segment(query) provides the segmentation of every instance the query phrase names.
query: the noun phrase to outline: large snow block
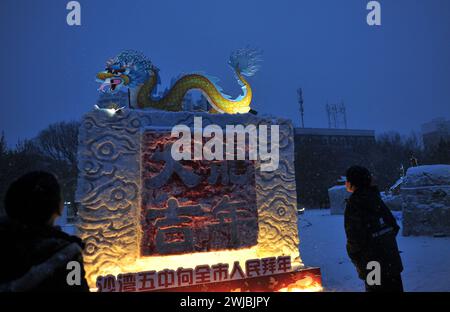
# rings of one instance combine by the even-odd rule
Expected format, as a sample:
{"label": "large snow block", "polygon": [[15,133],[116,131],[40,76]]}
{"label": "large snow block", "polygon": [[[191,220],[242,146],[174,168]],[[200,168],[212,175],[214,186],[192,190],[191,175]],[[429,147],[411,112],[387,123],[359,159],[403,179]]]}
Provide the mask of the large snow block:
{"label": "large snow block", "polygon": [[[80,127],[78,158],[79,175],[76,201],[80,202],[78,233],[85,243],[84,259],[88,281],[91,287],[95,287],[95,277],[153,270],[176,270],[181,266],[210,265],[240,261],[243,266],[246,260],[267,257],[290,256],[295,264],[302,266],[298,248],[297,208],[294,161],[293,126],[288,120],[262,118],[249,114],[236,115],[138,110],[125,110],[115,114],[109,114],[99,109],[85,114]],[[176,125],[185,125],[191,129],[194,124],[194,117],[203,117],[203,127],[213,124],[223,128],[227,125],[279,125],[279,167],[273,171],[261,171],[259,160],[235,160],[223,161],[191,160],[176,162],[171,156],[169,149],[171,142],[170,130]]]}
{"label": "large snow block", "polygon": [[400,195],[396,195],[381,193],[381,196],[383,201],[387,206],[390,210],[395,211],[402,211],[403,205],[403,200],[401,196]]}
{"label": "large snow block", "polygon": [[405,181],[402,186],[400,191],[403,201],[403,235],[450,235],[450,165],[431,165],[429,166],[421,166],[408,169]]}
{"label": "large snow block", "polygon": [[331,187],[329,190],[328,188],[328,193],[330,204],[330,213],[333,215],[340,215],[344,214],[346,206],[346,201],[349,197],[351,194],[346,189],[345,185],[339,185]]}

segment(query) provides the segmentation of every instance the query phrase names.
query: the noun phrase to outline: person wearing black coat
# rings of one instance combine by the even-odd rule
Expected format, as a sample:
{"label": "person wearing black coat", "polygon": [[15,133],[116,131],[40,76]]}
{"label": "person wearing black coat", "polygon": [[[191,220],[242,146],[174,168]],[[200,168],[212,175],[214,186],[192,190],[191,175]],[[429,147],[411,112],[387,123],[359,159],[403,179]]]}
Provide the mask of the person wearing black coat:
{"label": "person wearing black coat", "polygon": [[[353,166],[347,170],[346,177],[346,189],[353,194],[348,198],[344,216],[344,222],[347,239],[347,251],[349,256],[357,271],[359,278],[365,281],[366,292],[403,292],[403,287],[401,275],[403,267],[399,251],[396,240],[396,236],[400,229],[394,217],[381,198],[380,193],[377,187],[371,185],[372,181],[370,172],[365,167]],[[375,267],[372,267],[373,261],[379,263],[381,281],[379,285],[373,283],[368,281],[368,274]]]}
{"label": "person wearing black coat", "polygon": [[[0,259],[0,292],[23,292],[27,291],[48,292],[88,292],[89,288],[85,278],[82,256],[83,242],[77,237],[68,235],[53,225],[56,218],[61,215],[63,203],[59,184],[54,176],[45,172],[38,171],[26,174],[12,183],[7,192],[4,200],[7,216],[0,219],[0,244],[3,250]],[[78,274],[78,279],[74,274]]]}

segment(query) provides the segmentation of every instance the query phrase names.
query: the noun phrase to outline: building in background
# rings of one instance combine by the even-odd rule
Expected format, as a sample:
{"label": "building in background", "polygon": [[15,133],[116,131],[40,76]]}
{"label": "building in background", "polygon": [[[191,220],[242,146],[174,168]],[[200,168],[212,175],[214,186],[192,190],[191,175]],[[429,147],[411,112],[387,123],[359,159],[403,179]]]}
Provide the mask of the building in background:
{"label": "building in background", "polygon": [[421,128],[422,128],[422,135],[424,146],[427,150],[432,147],[438,145],[441,140],[450,141],[450,120],[446,120],[445,118],[441,117],[440,118],[436,118],[429,122],[423,124]]}
{"label": "building in background", "polygon": [[295,128],[295,162],[296,174],[297,196],[299,207],[314,208],[329,208],[328,189],[336,184],[336,180],[341,176],[344,175],[347,168],[352,165],[362,165],[370,167],[372,153],[375,147],[375,131],[371,130],[361,130],[326,128]]}

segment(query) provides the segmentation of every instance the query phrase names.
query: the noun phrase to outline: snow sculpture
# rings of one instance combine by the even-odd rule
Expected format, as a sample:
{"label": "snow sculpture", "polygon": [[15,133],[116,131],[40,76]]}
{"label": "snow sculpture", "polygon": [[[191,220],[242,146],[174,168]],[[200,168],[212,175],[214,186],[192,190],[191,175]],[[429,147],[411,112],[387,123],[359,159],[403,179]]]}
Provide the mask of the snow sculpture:
{"label": "snow sculpture", "polygon": [[[84,258],[89,285],[95,287],[96,276],[170,268],[175,270],[181,265],[228,263],[266,257],[290,256],[295,266],[302,266],[298,246],[295,174],[293,159],[293,129],[290,121],[257,117],[250,114],[236,115],[123,109],[109,114],[102,110],[95,110],[85,115],[80,126],[78,160],[79,172],[77,194],[77,200],[80,204],[78,228],[78,233],[86,244]],[[167,161],[166,149],[170,144],[170,129],[176,125],[193,126],[194,116],[202,116],[205,126],[209,124],[219,125],[278,124],[280,131],[279,153],[280,157],[278,169],[274,171],[261,171],[259,161],[232,161],[226,162],[182,161],[175,165]]]}
{"label": "snow sculpture", "polygon": [[348,192],[347,191],[345,185],[337,185],[328,189],[328,193],[330,204],[330,212],[332,215],[337,214],[344,214],[345,209],[346,205],[346,199],[352,194]]}
{"label": "snow sculpture", "polygon": [[401,195],[403,199],[403,232],[404,236],[413,235],[450,235],[450,165],[432,165],[428,166],[413,167],[408,169],[405,180],[401,187]]}
{"label": "snow sculpture", "polygon": [[218,113],[239,114],[251,112],[252,89],[244,77],[251,77],[259,70],[261,58],[260,51],[246,48],[238,50],[232,53],[228,63],[234,72],[241,87],[243,94],[235,99],[224,93],[222,89],[217,83],[217,78],[198,73],[182,75],[175,80],[168,90],[160,96],[156,96],[157,85],[160,83],[159,70],[141,53],[131,50],[124,51],[115,57],[107,61],[105,70],[97,74],[97,81],[101,83],[99,90],[108,93],[116,93],[123,89],[128,88],[131,107],[140,108],[150,108],[171,111],[182,111],[183,99],[188,91],[195,89],[200,90],[212,106],[211,113]]}

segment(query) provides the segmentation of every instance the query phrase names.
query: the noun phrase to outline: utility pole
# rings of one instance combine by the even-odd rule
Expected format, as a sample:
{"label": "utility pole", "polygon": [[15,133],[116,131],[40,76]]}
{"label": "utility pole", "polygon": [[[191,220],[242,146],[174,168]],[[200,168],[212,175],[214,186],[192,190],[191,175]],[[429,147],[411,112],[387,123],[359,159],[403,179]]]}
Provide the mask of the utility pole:
{"label": "utility pole", "polygon": [[300,107],[301,123],[301,127],[304,128],[304,106],[303,93],[302,88],[298,88],[297,90],[298,98],[298,102]]}
{"label": "utility pole", "polygon": [[326,104],[326,109],[328,121],[328,128],[332,128],[331,121],[331,108],[328,102],[328,100]]}
{"label": "utility pole", "polygon": [[347,129],[347,123],[346,108],[343,100],[342,99],[340,107],[340,111],[339,111],[343,119],[344,124],[344,128]]}
{"label": "utility pole", "polygon": [[328,120],[328,127],[331,128],[343,128],[347,129],[347,123],[346,108],[343,100],[337,104],[329,104],[327,100],[326,109]]}

